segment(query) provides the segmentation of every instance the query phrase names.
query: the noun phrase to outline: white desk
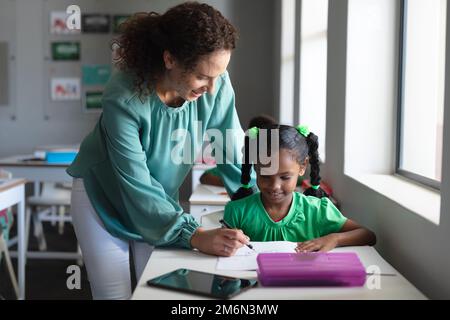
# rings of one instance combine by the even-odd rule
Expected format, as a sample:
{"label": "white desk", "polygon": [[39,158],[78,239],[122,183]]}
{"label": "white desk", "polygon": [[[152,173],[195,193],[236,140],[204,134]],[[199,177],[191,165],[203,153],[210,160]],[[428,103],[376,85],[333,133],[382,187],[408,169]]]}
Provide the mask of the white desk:
{"label": "white desk", "polygon": [[[357,253],[366,268],[372,265],[377,265],[383,273],[394,273],[396,276],[380,276],[380,289],[371,289],[367,282],[365,286],[360,287],[261,287],[260,285],[234,297],[233,299],[262,300],[335,299],[428,299],[382,258],[373,247],[365,247],[349,247],[337,248],[332,252],[347,251],[352,251]],[[250,279],[256,279],[256,271],[233,271],[215,270],[217,257],[206,255],[196,251],[177,249],[155,249],[132,296],[132,300],[171,300],[206,299],[201,296],[147,286],[146,281],[155,277],[179,268],[184,268]]]}
{"label": "white desk", "polygon": [[32,153],[27,155],[18,155],[0,159],[0,168],[4,169],[12,173],[13,177],[25,178],[30,182],[34,182],[34,195],[39,195],[40,187],[40,182],[72,182],[73,178],[66,173],[66,170],[70,164],[58,164],[48,163],[42,160],[38,161],[24,161],[24,159],[31,159],[35,157]]}
{"label": "white desk", "polygon": [[200,178],[205,171],[209,169],[215,168],[216,166],[215,164],[211,164],[197,163],[192,168],[192,190],[195,190],[196,188],[200,183]]}
{"label": "white desk", "polygon": [[[40,194],[40,182],[72,182],[73,178],[66,173],[66,169],[71,165],[67,163],[48,163],[42,160],[36,161],[24,161],[24,159],[31,159],[35,157],[32,153],[27,155],[18,155],[0,159],[0,168],[4,169],[12,173],[13,177],[24,178],[29,181],[34,183],[34,195],[36,196]],[[77,252],[48,252],[30,251],[25,254],[30,258],[53,259],[51,258],[62,259],[77,260],[81,258],[81,255]],[[11,251],[11,257],[15,257],[17,256],[16,252]],[[11,242],[10,245],[14,243],[15,242]]]}
{"label": "white desk", "polygon": [[59,164],[48,163],[44,161],[23,161],[23,159],[30,159],[35,157],[31,154],[29,155],[18,155],[0,159],[0,167],[12,173],[14,177],[21,177],[34,182],[35,192],[39,191],[39,182],[71,182],[72,178],[65,171],[70,164],[65,163]]}
{"label": "white desk", "polygon": [[18,249],[18,270],[19,294],[19,299],[25,299],[25,264],[26,262],[25,241],[25,187],[26,179],[9,179],[7,180],[2,180],[0,184],[0,211],[15,205],[18,207],[17,214]]}
{"label": "white desk", "polygon": [[224,187],[220,187],[207,185],[199,184],[194,190],[189,200],[190,206],[190,212],[196,220],[200,222],[200,216],[216,211],[223,210],[226,204],[230,201],[230,197],[228,196]]}

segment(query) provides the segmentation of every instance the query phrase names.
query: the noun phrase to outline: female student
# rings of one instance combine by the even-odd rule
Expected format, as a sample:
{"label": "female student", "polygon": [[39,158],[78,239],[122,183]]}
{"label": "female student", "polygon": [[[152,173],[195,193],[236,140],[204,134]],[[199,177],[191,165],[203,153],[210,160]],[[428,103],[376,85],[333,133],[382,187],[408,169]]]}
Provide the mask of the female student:
{"label": "female student", "polygon": [[[250,180],[250,172],[252,164],[249,160],[249,146],[251,137],[258,139],[255,146],[260,146],[259,141],[263,136],[258,128],[251,128],[245,139],[245,156],[242,168],[241,187],[234,196],[235,201],[230,202],[225,206],[224,220],[232,227],[241,229],[252,241],[289,241],[298,242],[297,251],[303,252],[314,251],[328,251],[338,246],[361,245],[374,245],[376,241],[375,234],[352,220],[344,217],[328,198],[320,186],[318,143],[318,137],[303,126],[294,127],[282,125],[268,127],[265,144],[270,151],[273,130],[278,130],[279,148],[271,157],[271,161],[278,160],[278,168],[274,174],[264,174],[262,170],[266,167],[259,162],[259,151],[256,157],[255,170],[257,174],[257,185],[260,191],[254,194]],[[308,162],[311,167],[311,179],[312,187],[303,193],[294,192],[298,176],[304,175]]]}
{"label": "female student", "polygon": [[[111,78],[103,94],[103,112],[94,130],[84,139],[77,157],[67,171],[74,179],[71,210],[75,232],[82,251],[94,299],[128,299],[131,295],[129,246],[132,250],[137,280],[139,279],[152,251],[153,246],[168,246],[197,249],[208,254],[230,256],[249,239],[240,231],[222,229],[204,230],[190,214],[184,213],[178,202],[178,189],[194,163],[178,163],[173,159],[176,145],[187,145],[199,150],[205,135],[197,133],[199,127],[203,133],[210,128],[218,129],[226,138],[226,129],[237,130],[243,134],[235,107],[234,92],[226,69],[236,42],[236,30],[213,6],[190,2],[173,7],[161,15],[155,13],[137,14],[125,23],[121,35],[116,42],[119,47],[117,65],[120,71]],[[225,163],[218,166],[228,192],[232,193],[239,187],[240,166],[234,158],[233,164]],[[172,141],[173,132],[182,128],[186,134]],[[234,143],[234,154],[238,155],[243,143]]]}

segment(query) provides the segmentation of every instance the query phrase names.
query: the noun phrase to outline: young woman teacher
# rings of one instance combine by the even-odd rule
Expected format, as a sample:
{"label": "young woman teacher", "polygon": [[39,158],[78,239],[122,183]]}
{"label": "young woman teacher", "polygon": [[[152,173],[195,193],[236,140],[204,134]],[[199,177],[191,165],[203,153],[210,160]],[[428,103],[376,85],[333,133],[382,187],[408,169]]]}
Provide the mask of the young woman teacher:
{"label": "young woman teacher", "polygon": [[[161,15],[154,13],[137,14],[124,23],[121,35],[116,41],[118,48],[117,72],[113,74],[103,94],[103,112],[95,128],[83,141],[76,159],[67,171],[74,179],[72,198],[72,212],[74,229],[82,251],[94,299],[128,299],[131,295],[129,247],[133,252],[136,275],[138,280],[155,245],[198,249],[207,254],[230,256],[249,240],[240,230],[223,229],[204,230],[189,213],[184,213],[178,202],[178,190],[193,164],[180,164],[173,160],[174,146],[181,142],[171,140],[172,133],[179,128],[187,131],[184,142],[197,148],[203,144],[204,134],[198,134],[197,123],[204,131],[214,128],[226,136],[226,128],[242,131],[235,107],[234,92],[226,69],[237,38],[235,29],[219,12],[209,5],[190,2],[173,7]],[[235,158],[232,164],[217,165],[229,194],[239,189],[240,167],[237,160],[243,146],[236,141],[233,146]]]}

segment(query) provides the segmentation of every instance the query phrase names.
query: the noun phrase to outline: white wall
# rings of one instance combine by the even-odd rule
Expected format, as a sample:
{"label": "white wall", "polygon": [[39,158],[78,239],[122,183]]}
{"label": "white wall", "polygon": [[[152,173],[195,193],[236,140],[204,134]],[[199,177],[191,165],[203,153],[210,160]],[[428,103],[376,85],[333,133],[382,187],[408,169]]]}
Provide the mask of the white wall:
{"label": "white wall", "polygon": [[[10,108],[0,108],[0,157],[18,154],[31,153],[36,145],[61,144],[79,144],[83,138],[95,125],[98,115],[85,114],[81,112],[75,117],[61,115],[47,120],[44,117],[44,98],[49,94],[43,82],[50,81],[45,78],[44,45],[45,22],[50,18],[42,14],[46,0],[1,0],[15,3],[15,24],[10,30],[15,33],[15,71],[10,84],[15,88],[16,95],[11,98],[15,105]],[[232,0],[210,0],[205,2],[214,6],[233,22],[240,32],[238,47],[233,55],[229,69],[237,97],[237,108],[244,128],[250,118],[258,113],[274,114],[274,56],[275,52],[274,39],[275,1],[267,0],[248,0],[244,1]],[[106,12],[122,12],[151,11],[164,12],[167,8],[184,1],[176,0],[119,1],[107,1]],[[89,1],[81,0],[77,1],[63,0],[58,3],[63,11],[68,4],[79,3],[83,11],[83,2],[101,12],[105,0]],[[13,113],[17,114],[15,120],[10,117]],[[254,48],[260,48],[256,55]]]}
{"label": "white wall", "polygon": [[[327,106],[327,129],[326,146],[327,162],[324,169],[324,178],[332,184],[338,199],[341,203],[344,214],[371,228],[377,235],[378,242],[376,247],[383,257],[387,260],[421,291],[430,298],[441,299],[450,299],[450,278],[448,274],[450,267],[450,196],[450,112],[445,112],[444,119],[444,143],[441,194],[441,214],[439,226],[434,224],[373,191],[344,174],[345,147],[346,101],[347,85],[346,81],[348,0],[330,1],[329,12]],[[449,110],[450,86],[450,81],[446,81],[445,90],[445,109]],[[447,52],[449,51],[450,40],[449,23],[447,18]],[[450,63],[446,65],[446,75],[450,75]]]}
{"label": "white wall", "polygon": [[[81,108],[79,113],[69,110],[70,105],[64,106],[68,109],[58,112],[58,117],[51,117],[46,120],[44,102],[48,97],[44,54],[45,36],[48,31],[44,26],[49,17],[44,16],[43,8],[53,0],[0,0],[8,2],[8,6],[1,6],[0,8],[14,8],[7,16],[14,15],[11,19],[12,26],[5,18],[0,25],[6,35],[10,35],[16,47],[14,51],[15,59],[10,77],[11,92],[16,93],[9,98],[13,106],[6,108],[0,107],[0,157],[32,153],[34,147],[40,145],[63,144],[78,144],[96,124],[99,115],[82,113]],[[237,27],[240,37],[228,69],[236,94],[236,107],[243,127],[247,126],[248,121],[255,115],[263,113],[274,116],[276,103],[275,58],[277,51],[275,33],[277,2],[270,0],[206,0],[201,2],[209,3],[219,10]],[[117,13],[131,13],[141,11],[155,11],[161,13],[183,0],[134,0],[130,1],[114,0],[77,0],[60,0],[57,9],[64,10],[69,4],[78,3],[81,9],[88,7],[93,10]],[[191,193],[191,184],[189,176],[180,190],[180,201],[186,201]],[[15,113],[15,119],[11,118]]]}
{"label": "white wall", "polygon": [[277,51],[276,40],[276,19],[277,1],[269,0],[216,0],[216,1],[228,4],[229,16],[230,21],[237,27],[239,34],[238,44],[230,63],[230,75],[236,94],[236,104],[242,127],[246,128],[250,119],[259,114],[274,116],[277,103],[274,84],[277,78],[274,67]]}

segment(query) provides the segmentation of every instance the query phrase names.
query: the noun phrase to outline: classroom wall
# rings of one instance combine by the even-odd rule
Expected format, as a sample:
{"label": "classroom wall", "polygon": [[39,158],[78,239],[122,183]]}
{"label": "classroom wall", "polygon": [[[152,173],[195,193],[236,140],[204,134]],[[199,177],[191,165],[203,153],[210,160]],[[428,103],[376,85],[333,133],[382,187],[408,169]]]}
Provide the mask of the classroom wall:
{"label": "classroom wall", "polygon": [[[0,8],[3,25],[0,20],[0,27],[13,42],[12,46],[15,57],[11,65],[10,84],[11,88],[10,107],[6,108],[0,107],[0,157],[32,153],[34,146],[58,144],[76,144],[81,142],[83,138],[95,125],[98,119],[98,114],[87,114],[73,110],[73,103],[62,106],[55,116],[45,117],[46,109],[44,104],[48,101],[48,83],[44,47],[47,43],[45,39],[48,34],[45,24],[49,18],[43,11],[44,6],[54,5],[54,0],[0,0],[4,2]],[[276,66],[274,60],[277,50],[274,27],[276,1],[268,0],[210,0],[201,2],[210,3],[232,22],[238,30],[240,38],[228,68],[236,96],[236,106],[243,128],[255,114],[263,113],[275,116],[276,88],[274,78]],[[87,7],[90,12],[129,13],[140,11],[154,11],[162,13],[173,5],[183,2],[179,0],[134,0],[130,1],[110,0],[62,0],[57,2],[56,10],[63,10],[70,4],[78,4],[82,10]],[[189,175],[180,190],[180,200],[187,209],[186,203],[191,193],[191,181]],[[98,52],[93,47],[92,52]]]}
{"label": "classroom wall", "polygon": [[447,57],[446,73],[447,77],[445,93],[444,140],[441,194],[441,214],[439,226],[430,222],[350,178],[344,174],[344,167],[346,100],[346,61],[348,0],[330,1],[329,16],[328,38],[327,131],[326,146],[327,162],[324,168],[323,177],[331,183],[345,215],[363,222],[377,234],[378,241],[376,248],[382,256],[428,297],[434,299],[450,299],[450,279],[447,274],[450,269],[450,256],[449,251],[450,233],[450,111],[449,113],[450,83],[447,78],[450,73],[450,37],[449,22],[447,18]]}
{"label": "classroom wall", "polygon": [[[44,27],[44,22],[50,18],[42,12],[47,0],[0,0],[15,4],[14,16],[6,26],[14,34],[15,58],[12,79],[13,83],[8,84],[14,87],[15,96],[11,97],[14,104],[8,108],[0,108],[0,157],[31,152],[35,146],[53,144],[77,144],[92,129],[99,117],[95,114],[83,114],[80,106],[80,113],[75,115],[70,110],[61,110],[56,117],[44,118],[44,104],[48,95],[45,75],[46,75],[44,56],[44,33],[49,33]],[[243,127],[255,113],[274,114],[274,93],[273,76],[274,66],[273,61],[275,49],[273,45],[274,41],[273,24],[275,17],[273,13],[274,1],[268,0],[248,0],[244,1],[232,0],[212,0],[204,1],[214,6],[233,22],[240,32],[240,40],[229,67],[229,71],[235,88],[237,108]],[[81,0],[75,1],[61,0],[55,9],[64,10],[68,4],[77,3],[83,9],[83,5],[98,8],[106,7],[105,12],[117,12],[154,11],[161,12],[182,1],[152,0],[114,1],[98,1]]]}
{"label": "classroom wall", "polygon": [[279,50],[278,40],[276,11],[280,1],[266,0],[231,0],[223,1],[229,3],[230,19],[238,28],[239,38],[238,45],[230,63],[231,71],[231,77],[236,93],[236,103],[242,126],[246,128],[250,119],[256,115],[265,113],[274,117],[278,99],[276,95],[278,79],[276,58]]}

